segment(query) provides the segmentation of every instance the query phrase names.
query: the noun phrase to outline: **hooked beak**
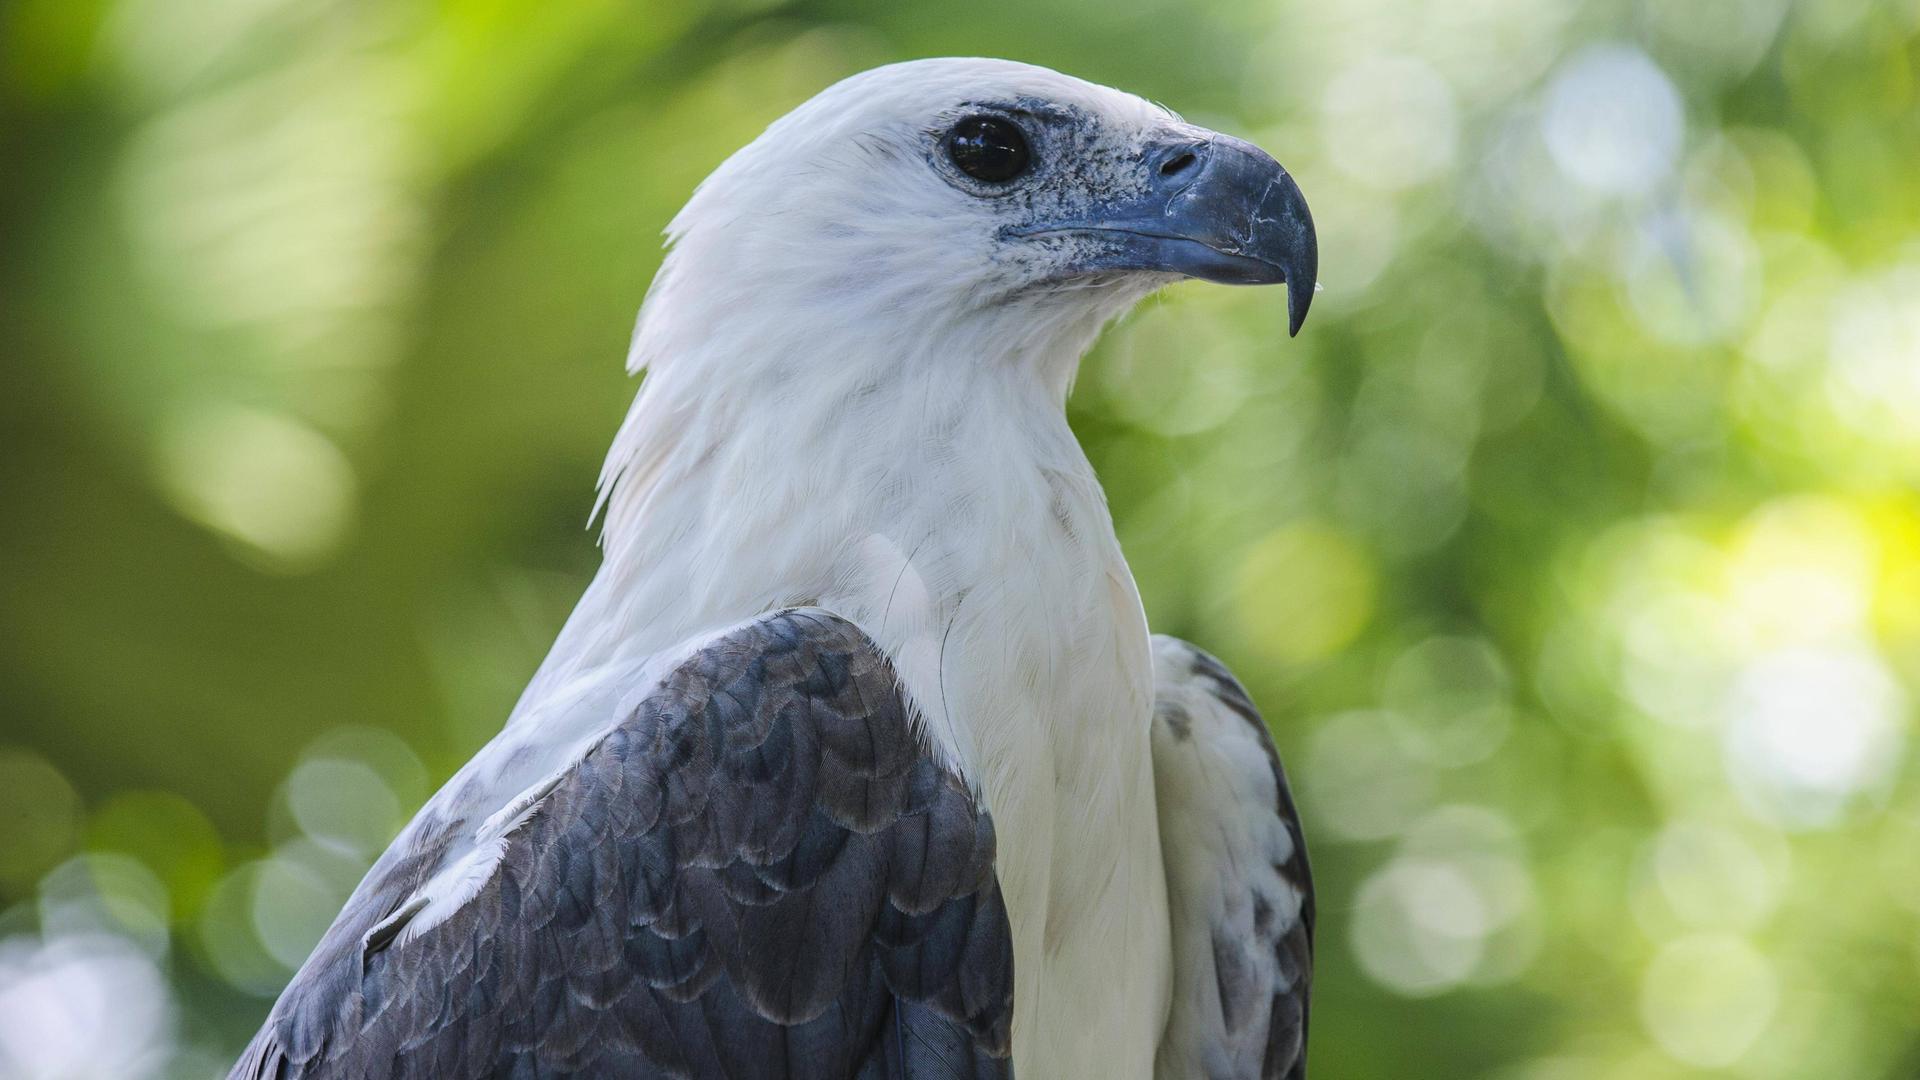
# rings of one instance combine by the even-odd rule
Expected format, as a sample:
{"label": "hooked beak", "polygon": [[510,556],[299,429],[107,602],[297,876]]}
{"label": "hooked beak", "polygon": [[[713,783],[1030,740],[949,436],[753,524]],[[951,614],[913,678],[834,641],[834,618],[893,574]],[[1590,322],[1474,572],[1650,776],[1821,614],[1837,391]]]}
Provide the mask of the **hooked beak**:
{"label": "hooked beak", "polygon": [[1202,129],[1182,128],[1176,136],[1149,150],[1145,163],[1151,174],[1146,193],[1120,201],[1083,218],[1017,230],[1018,235],[1076,235],[1095,241],[1072,267],[1079,272],[1129,270],[1170,272],[1221,284],[1287,284],[1290,332],[1297,336],[1311,303],[1317,282],[1317,241],[1309,209],[1296,182],[1276,160],[1251,143]]}

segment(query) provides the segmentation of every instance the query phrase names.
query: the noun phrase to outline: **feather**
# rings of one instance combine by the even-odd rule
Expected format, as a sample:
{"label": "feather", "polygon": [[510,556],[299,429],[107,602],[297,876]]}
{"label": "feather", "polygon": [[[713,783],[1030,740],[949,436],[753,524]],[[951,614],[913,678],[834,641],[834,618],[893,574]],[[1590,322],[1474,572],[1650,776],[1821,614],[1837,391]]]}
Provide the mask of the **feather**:
{"label": "feather", "polygon": [[[599,477],[604,562],[502,731],[432,799],[376,865],[277,1005],[243,1065],[289,1074],[819,1076],[997,1075],[1012,1061],[1027,1076],[1146,1078],[1178,986],[1156,787],[1153,662],[1144,614],[1101,489],[1063,409],[1081,357],[1105,325],[1176,275],[1151,271],[1062,276],[1100,244],[1017,228],[1085,213],[1150,189],[1154,139],[1199,137],[1165,110],[1132,95],[1004,60],[944,59],[893,65],[847,79],[795,110],[713,172],[667,229],[670,249],[636,320],[628,367],[645,375]],[[983,197],[942,157],[942,131],[982,108],[1045,125],[1041,173],[1007,197]]]}
{"label": "feather", "polygon": [[1313,890],[1304,838],[1281,764],[1265,725],[1243,688],[1217,660],[1182,641],[1156,636],[1155,778],[1167,868],[1174,950],[1174,1007],[1157,1057],[1156,1076],[1168,1080],[1199,1076],[1229,1080],[1300,1080],[1304,1077],[1314,921]]}
{"label": "feather", "polygon": [[[936,1067],[964,1066],[968,1077],[1007,1076],[1012,987],[1011,936],[994,874],[992,824],[959,778],[937,762],[913,733],[890,666],[852,624],[819,612],[782,611],[711,640],[671,672],[569,768],[523,791],[480,828],[480,843],[430,876],[418,861],[391,861],[371,879],[282,997],[233,1077],[474,1077],[558,1072],[658,1076],[919,1078],[935,1061],[888,1066],[892,1014],[910,1008],[910,1026],[945,1049]],[[904,918],[927,922],[921,933],[903,936],[893,929]],[[377,919],[379,896],[405,897],[391,914]],[[867,753],[827,752],[865,742]]]}

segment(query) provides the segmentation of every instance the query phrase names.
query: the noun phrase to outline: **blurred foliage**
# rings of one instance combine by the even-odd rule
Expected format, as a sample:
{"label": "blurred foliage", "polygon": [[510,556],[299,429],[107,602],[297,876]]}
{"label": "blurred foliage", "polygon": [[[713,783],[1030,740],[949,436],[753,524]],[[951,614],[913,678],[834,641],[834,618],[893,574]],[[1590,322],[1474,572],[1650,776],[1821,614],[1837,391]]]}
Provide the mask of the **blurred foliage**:
{"label": "blurred foliage", "polygon": [[633,312],[660,257],[658,231],[702,175],[767,123],[838,77],[899,57],[1011,55],[1133,90],[1268,146],[1298,175],[1320,221],[1325,289],[1304,336],[1288,343],[1277,293],[1183,286],[1142,307],[1089,360],[1073,403],[1156,626],[1220,651],[1266,705],[1309,816],[1322,908],[1313,1060],[1317,1079],[1657,1080],[1711,1076],[1867,1080],[1920,1074],[1920,782],[1911,739],[1920,665],[1920,3],[1915,0],[1352,0],[815,2],[652,0],[20,0],[0,9],[0,482],[0,1075],[207,1076],[219,1073],[371,858],[416,805],[497,727],[597,561],[585,518],[598,460],[633,389],[618,365]]}

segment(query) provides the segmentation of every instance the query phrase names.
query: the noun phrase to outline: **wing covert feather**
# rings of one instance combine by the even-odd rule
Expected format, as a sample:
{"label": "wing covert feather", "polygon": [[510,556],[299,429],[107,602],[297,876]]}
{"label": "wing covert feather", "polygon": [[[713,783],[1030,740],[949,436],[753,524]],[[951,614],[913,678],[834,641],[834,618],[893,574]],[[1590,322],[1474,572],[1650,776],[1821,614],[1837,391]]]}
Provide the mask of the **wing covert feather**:
{"label": "wing covert feather", "polygon": [[452,916],[413,935],[387,929],[366,948],[367,933],[417,889],[445,847],[385,857],[283,996],[232,1075],[236,1078],[568,1076],[811,1078],[1009,1077],[1012,943],[994,871],[993,825],[961,779],[937,762],[916,735],[887,660],[854,625],[823,611],[779,611],[717,639],[687,659],[552,786],[509,837],[494,875]]}

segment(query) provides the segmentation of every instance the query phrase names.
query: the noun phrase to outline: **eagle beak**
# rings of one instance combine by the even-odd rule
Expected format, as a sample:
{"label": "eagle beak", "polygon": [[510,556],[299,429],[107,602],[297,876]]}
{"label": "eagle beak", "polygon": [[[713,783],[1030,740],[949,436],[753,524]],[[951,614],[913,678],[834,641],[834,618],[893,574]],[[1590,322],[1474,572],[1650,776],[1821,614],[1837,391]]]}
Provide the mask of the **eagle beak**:
{"label": "eagle beak", "polygon": [[1155,142],[1143,157],[1149,180],[1145,193],[1120,200],[1084,218],[1020,231],[1026,235],[1073,234],[1097,241],[1074,262],[1079,271],[1135,270],[1169,272],[1219,283],[1252,285],[1286,283],[1289,294],[1289,332],[1297,335],[1309,309],[1317,284],[1317,240],[1308,206],[1296,182],[1274,158],[1248,142],[1198,128],[1182,127],[1171,137]]}

